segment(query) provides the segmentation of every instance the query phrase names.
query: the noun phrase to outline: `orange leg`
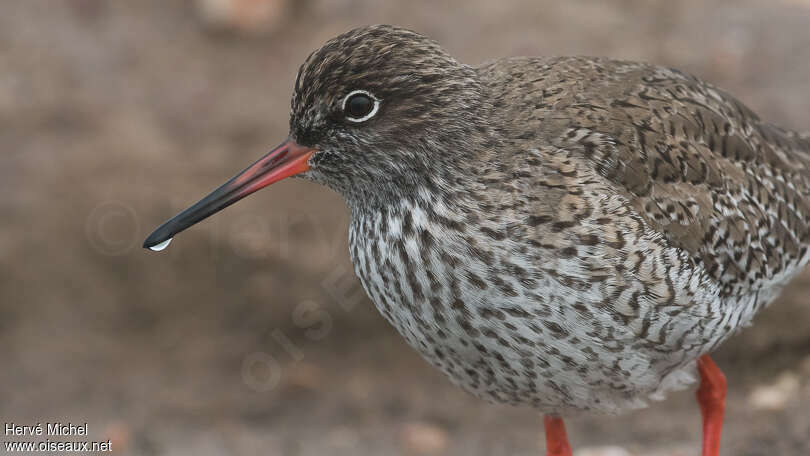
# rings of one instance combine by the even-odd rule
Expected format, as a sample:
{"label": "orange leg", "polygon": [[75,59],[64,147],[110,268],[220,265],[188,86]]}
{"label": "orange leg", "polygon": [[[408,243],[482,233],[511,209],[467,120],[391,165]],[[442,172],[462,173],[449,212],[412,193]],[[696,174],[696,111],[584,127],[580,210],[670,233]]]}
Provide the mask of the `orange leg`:
{"label": "orange leg", "polygon": [[572,456],[572,451],[567,436],[563,419],[558,417],[545,416],[544,419],[546,442],[546,452],[547,456]]}
{"label": "orange leg", "polygon": [[703,445],[702,456],[718,456],[719,451],[727,387],[726,378],[722,372],[708,355],[703,355],[698,360],[698,368],[701,380],[696,395],[700,407],[703,420]]}

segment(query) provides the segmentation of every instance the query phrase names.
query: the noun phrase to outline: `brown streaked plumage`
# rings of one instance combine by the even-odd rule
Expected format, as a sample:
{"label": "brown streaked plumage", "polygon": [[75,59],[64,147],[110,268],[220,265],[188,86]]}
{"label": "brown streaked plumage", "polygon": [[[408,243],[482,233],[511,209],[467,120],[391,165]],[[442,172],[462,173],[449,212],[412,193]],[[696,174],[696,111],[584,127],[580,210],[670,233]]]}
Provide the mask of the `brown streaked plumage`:
{"label": "brown streaked plumage", "polygon": [[255,190],[292,174],[325,184],[344,196],[351,210],[350,252],[358,277],[377,307],[414,348],[458,385],[487,400],[532,406],[545,413],[549,455],[571,454],[560,416],[585,411],[618,413],[691,383],[696,367],[702,381],[698,393],[704,420],[704,456],[717,455],[726,379],[706,355],[752,319],[808,261],[810,202],[810,138],[766,123],[733,97],[689,74],[649,64],[581,57],[501,59],[476,67],[459,63],[432,41],[416,33],[391,26],[358,28],[332,40],[310,55],[299,71],[292,102],[289,140],[228,183],[154,232],[144,244],[151,247]]}

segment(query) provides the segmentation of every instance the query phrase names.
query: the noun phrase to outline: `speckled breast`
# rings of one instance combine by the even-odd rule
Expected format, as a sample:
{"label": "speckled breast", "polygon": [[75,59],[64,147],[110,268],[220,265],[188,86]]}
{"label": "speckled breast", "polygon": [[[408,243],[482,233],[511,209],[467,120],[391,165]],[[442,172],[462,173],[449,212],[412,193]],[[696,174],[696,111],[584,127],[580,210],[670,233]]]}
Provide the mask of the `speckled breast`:
{"label": "speckled breast", "polygon": [[[499,226],[466,223],[462,214],[440,200],[427,198],[420,203],[403,201],[398,207],[383,211],[352,215],[350,234],[351,257],[362,284],[381,313],[427,360],[447,374],[454,382],[481,398],[513,404],[528,404],[547,412],[595,409],[610,412],[642,404],[647,397],[675,387],[689,380],[682,370],[689,362],[730,332],[721,328],[728,318],[716,316],[722,306],[694,273],[680,266],[680,255],[640,229],[627,230],[622,242],[639,247],[639,254],[615,255],[616,245],[609,246],[621,224],[600,227],[600,238],[576,246],[574,255],[561,254],[580,229],[587,230],[587,220],[568,227],[564,236],[547,238],[556,246],[545,248],[522,242],[520,235],[485,235]],[[593,219],[604,215],[595,209]]]}

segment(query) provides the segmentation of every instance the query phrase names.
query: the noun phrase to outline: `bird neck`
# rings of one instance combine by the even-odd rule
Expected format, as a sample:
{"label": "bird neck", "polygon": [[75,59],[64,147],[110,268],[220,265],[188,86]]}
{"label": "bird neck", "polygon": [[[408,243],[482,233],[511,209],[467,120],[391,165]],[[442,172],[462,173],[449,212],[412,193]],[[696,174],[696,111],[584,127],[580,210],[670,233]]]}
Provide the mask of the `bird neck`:
{"label": "bird neck", "polygon": [[389,214],[399,212],[402,207],[430,204],[428,202],[445,202],[452,205],[452,192],[450,183],[445,175],[441,173],[422,172],[390,176],[388,180],[378,182],[373,185],[354,185],[342,192],[353,217],[363,217],[374,216],[381,213]]}

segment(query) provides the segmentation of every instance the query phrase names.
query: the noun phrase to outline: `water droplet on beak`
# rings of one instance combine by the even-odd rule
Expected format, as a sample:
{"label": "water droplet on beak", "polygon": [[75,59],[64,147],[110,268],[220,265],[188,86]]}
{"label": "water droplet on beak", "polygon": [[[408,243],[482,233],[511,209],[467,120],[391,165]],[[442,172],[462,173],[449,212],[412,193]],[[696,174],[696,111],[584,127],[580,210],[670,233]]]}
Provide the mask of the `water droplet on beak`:
{"label": "water droplet on beak", "polygon": [[163,250],[169,245],[173,238],[170,238],[165,241],[150,247],[149,248],[150,250],[155,251],[161,251]]}

